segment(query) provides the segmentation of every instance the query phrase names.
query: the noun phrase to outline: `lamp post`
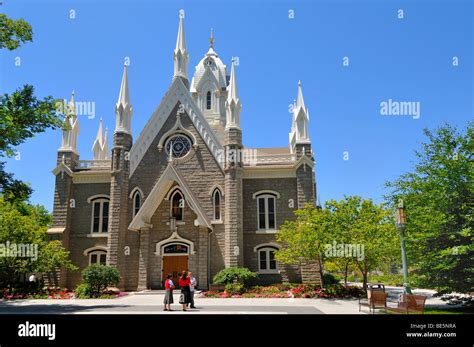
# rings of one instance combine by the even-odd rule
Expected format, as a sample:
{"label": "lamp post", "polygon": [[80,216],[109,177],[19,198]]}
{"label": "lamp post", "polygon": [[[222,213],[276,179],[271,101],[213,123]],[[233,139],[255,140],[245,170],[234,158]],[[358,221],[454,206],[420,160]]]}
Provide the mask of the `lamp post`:
{"label": "lamp post", "polygon": [[400,241],[402,258],[403,274],[404,280],[404,284],[403,284],[406,294],[412,294],[411,290],[408,283],[408,271],[407,258],[405,246],[404,234],[406,223],[407,223],[403,200],[400,199],[397,207],[396,220],[397,228],[399,232]]}

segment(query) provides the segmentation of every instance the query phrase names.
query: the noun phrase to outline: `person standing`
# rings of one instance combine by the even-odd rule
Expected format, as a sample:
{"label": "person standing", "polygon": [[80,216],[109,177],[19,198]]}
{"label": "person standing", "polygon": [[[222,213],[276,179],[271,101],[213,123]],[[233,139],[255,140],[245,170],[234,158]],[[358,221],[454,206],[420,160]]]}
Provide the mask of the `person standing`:
{"label": "person standing", "polygon": [[190,279],[187,275],[187,271],[182,271],[181,277],[179,279],[179,284],[181,288],[181,293],[179,302],[183,307],[183,311],[187,311],[187,307],[190,302]]}
{"label": "person standing", "polygon": [[173,298],[173,290],[175,286],[172,280],[172,276],[173,275],[169,274],[166,277],[165,284],[165,288],[164,307],[164,311],[172,311],[171,308],[171,304],[173,304],[174,303]]}
{"label": "person standing", "polygon": [[192,272],[190,272],[189,271],[188,276],[190,280],[190,308],[196,308],[194,302],[195,287],[197,286],[197,281],[195,277],[194,278]]}

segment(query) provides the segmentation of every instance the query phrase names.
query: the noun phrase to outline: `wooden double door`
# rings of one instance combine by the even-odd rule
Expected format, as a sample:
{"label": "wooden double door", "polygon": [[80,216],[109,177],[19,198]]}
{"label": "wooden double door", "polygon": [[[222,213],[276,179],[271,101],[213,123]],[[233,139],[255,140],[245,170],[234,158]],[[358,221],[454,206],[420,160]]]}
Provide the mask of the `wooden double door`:
{"label": "wooden double door", "polygon": [[181,275],[182,271],[188,271],[188,255],[169,255],[167,256],[163,256],[162,269],[162,277],[163,289],[167,274],[171,274],[173,277],[173,281],[176,288],[180,287],[178,281]]}

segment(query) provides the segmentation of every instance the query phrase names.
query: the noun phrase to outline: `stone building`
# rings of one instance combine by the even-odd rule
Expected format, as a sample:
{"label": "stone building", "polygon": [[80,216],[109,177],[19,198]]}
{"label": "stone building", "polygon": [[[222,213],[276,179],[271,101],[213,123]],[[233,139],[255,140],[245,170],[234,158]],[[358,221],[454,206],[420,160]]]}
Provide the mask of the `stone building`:
{"label": "stone building", "polygon": [[[196,67],[192,81],[188,79],[189,54],[186,47],[183,18],[180,18],[177,41],[173,56],[174,68],[172,83],[138,137],[132,135],[132,101],[129,95],[127,66],[124,66],[121,86],[115,109],[116,123],[111,151],[107,142],[107,131],[103,134],[102,119],[93,148],[93,160],[81,160],[77,151],[79,124],[73,94],[69,104],[67,118],[70,126],[64,128],[62,142],[57,154],[57,167],[53,170],[55,181],[53,223],[48,232],[50,239],[59,239],[70,252],[70,258],[81,270],[91,264],[107,264],[118,268],[122,277],[120,287],[126,290],[161,289],[164,276],[171,272],[174,276],[187,269],[193,272],[202,288],[207,288],[217,272],[226,267],[246,267],[259,273],[259,283],[320,281],[317,267],[303,264],[285,265],[275,261],[274,253],[280,246],[274,239],[282,222],[294,218],[293,211],[315,201],[316,188],[313,157],[308,129],[308,110],[303,100],[302,87],[298,82],[297,98],[293,106],[292,122],[288,146],[281,148],[248,148],[243,145],[240,121],[242,107],[237,86],[236,67],[233,60],[229,72],[215,51],[212,33],[209,49]],[[70,272],[60,270],[52,277],[60,286],[73,287],[80,281],[80,271]]]}

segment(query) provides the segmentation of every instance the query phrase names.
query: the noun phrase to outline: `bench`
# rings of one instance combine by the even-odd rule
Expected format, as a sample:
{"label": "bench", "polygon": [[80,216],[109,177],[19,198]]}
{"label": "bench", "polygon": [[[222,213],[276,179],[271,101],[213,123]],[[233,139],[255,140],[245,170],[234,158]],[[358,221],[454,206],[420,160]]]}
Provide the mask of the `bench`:
{"label": "bench", "polygon": [[422,295],[403,294],[401,295],[397,305],[397,307],[390,307],[386,309],[386,311],[395,313],[404,314],[415,313],[420,314],[424,314],[425,303],[427,297]]}
{"label": "bench", "polygon": [[381,308],[386,309],[387,307],[386,303],[388,294],[385,291],[385,286],[382,284],[378,284],[374,285],[369,285],[369,288],[367,292],[367,299],[359,299],[359,313],[361,310],[361,306],[369,306],[369,312],[375,313],[375,308]]}

